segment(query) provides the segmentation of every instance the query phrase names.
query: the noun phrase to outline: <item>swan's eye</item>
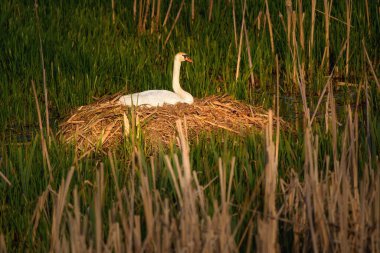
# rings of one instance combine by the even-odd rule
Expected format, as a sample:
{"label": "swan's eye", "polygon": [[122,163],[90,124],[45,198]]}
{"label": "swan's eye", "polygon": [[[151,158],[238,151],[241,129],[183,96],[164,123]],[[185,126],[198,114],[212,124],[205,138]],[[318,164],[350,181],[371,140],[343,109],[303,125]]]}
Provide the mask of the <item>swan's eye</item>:
{"label": "swan's eye", "polygon": [[183,55],[183,56],[185,59],[189,57],[188,55]]}

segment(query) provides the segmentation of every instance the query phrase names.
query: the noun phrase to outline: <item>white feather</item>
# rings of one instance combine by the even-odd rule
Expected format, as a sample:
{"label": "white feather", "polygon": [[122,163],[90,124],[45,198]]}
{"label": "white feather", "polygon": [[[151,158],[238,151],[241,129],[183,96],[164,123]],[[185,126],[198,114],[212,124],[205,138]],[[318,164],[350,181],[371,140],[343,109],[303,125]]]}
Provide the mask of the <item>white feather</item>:
{"label": "white feather", "polygon": [[165,104],[169,104],[173,105],[179,103],[185,103],[192,104],[194,99],[189,99],[187,100],[182,98],[177,94],[173,92],[165,90],[149,90],[143,92],[126,95],[121,97],[119,101],[124,105],[129,106],[135,105],[136,106],[144,105],[149,106],[162,106]]}
{"label": "white feather", "polygon": [[162,106],[165,104],[169,104],[173,105],[179,103],[183,103],[192,104],[194,99],[191,94],[183,90],[180,85],[179,81],[181,62],[184,61],[193,62],[185,53],[179,53],[174,57],[173,78],[172,84],[174,92],[169,91],[165,90],[150,90],[123,96],[119,99],[120,103],[127,106],[139,106],[143,105],[148,106]]}

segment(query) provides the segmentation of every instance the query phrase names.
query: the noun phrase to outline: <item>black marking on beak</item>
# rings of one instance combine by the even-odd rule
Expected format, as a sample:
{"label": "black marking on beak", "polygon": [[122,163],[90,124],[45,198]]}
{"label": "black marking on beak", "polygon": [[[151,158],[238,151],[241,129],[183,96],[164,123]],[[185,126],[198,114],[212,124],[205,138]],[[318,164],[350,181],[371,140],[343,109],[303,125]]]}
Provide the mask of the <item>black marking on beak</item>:
{"label": "black marking on beak", "polygon": [[192,60],[188,55],[184,54],[185,55],[181,55],[183,56],[185,61],[192,63],[193,61]]}

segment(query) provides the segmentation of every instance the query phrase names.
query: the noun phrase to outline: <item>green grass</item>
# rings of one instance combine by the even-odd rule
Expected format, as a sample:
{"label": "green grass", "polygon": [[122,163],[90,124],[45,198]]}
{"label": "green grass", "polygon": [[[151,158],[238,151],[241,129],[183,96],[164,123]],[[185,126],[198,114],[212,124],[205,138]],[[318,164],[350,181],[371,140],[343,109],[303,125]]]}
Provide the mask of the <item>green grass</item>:
{"label": "green grass", "polygon": [[[0,178],[0,234],[4,235],[9,252],[28,250],[47,252],[50,248],[50,235],[53,200],[49,199],[42,215],[34,242],[32,217],[39,197],[49,184],[49,172],[42,153],[36,106],[31,86],[31,80],[35,81],[43,118],[45,113],[38,25],[40,25],[48,92],[50,120],[53,134],[57,132],[58,123],[75,107],[93,102],[96,98],[121,91],[136,92],[151,89],[171,89],[172,58],[177,51],[187,52],[195,62],[182,67],[181,78],[183,87],[198,98],[214,94],[227,94],[251,104],[272,108],[274,99],[276,78],[275,57],[271,52],[268,24],[258,29],[255,20],[260,10],[265,14],[265,2],[248,1],[246,18],[255,76],[259,81],[253,90],[249,89],[249,69],[245,43],[243,43],[240,78],[235,82],[237,51],[235,47],[231,6],[215,0],[212,21],[208,22],[208,3],[197,3],[195,22],[191,21],[190,2],[186,4],[167,45],[163,46],[179,6],[179,2],[175,1],[167,26],[159,28],[159,32],[138,34],[137,24],[132,17],[132,1],[116,2],[116,24],[112,23],[111,1],[95,1],[40,1],[38,11],[40,23],[36,21],[33,4],[29,1],[8,1],[0,5],[0,170],[11,181],[12,187]],[[367,24],[364,1],[353,1],[351,42],[350,76],[344,77],[345,54],[337,63],[341,80],[353,83],[363,83],[368,80],[368,100],[363,89],[359,98],[358,168],[360,176],[369,162],[375,170],[379,169],[378,155],[380,151],[379,91],[363,54],[362,39],[374,64],[376,74],[380,73],[378,42],[380,38],[379,4],[368,0],[371,24]],[[201,185],[206,185],[218,176],[218,158],[226,164],[236,157],[233,186],[233,205],[230,209],[231,214],[240,214],[264,171],[266,162],[266,148],[264,136],[259,132],[252,132],[246,137],[238,137],[222,133],[201,136],[190,145],[190,158],[192,169],[196,171]],[[269,0],[274,33],[275,46],[280,65],[280,115],[289,122],[294,131],[282,130],[279,146],[279,176],[286,181],[292,169],[303,179],[304,167],[304,143],[303,110],[298,86],[292,82],[293,61],[286,39],[287,35],[278,16],[279,11],[286,17],[285,0],[278,4]],[[81,212],[90,215],[90,224],[95,222],[93,191],[100,162],[104,164],[106,189],[103,215],[104,227],[108,226],[107,211],[116,201],[109,157],[98,154],[77,161],[72,147],[61,144],[53,136],[48,148],[54,180],[50,188],[57,192],[62,178],[65,178],[71,166],[76,167],[71,186],[76,185],[81,202]],[[312,59],[308,58],[307,50],[301,54],[302,61],[314,74],[307,77],[306,89],[308,105],[313,113],[326,81],[326,70],[320,68],[325,42],[323,15],[317,12]],[[178,199],[164,160],[165,154],[172,155],[181,151],[174,146],[153,154],[157,174],[156,187],[164,197],[168,197],[175,211]],[[338,110],[338,149],[341,153],[347,114],[346,106],[350,105],[354,108],[358,94],[357,87],[335,87],[334,92]],[[326,170],[334,168],[332,163],[327,167],[325,158],[334,154],[331,133],[326,134],[324,115],[326,102],[322,102],[313,130],[319,137],[319,165]],[[139,183],[139,176],[134,178],[131,171],[131,144],[126,142],[113,153],[119,185],[130,186],[133,180]],[[331,19],[331,58],[336,60],[346,37],[346,25]],[[218,179],[206,189],[206,198],[211,207],[214,199],[220,199],[220,185]],[[345,22],[346,5],[344,1],[334,1],[331,15]],[[310,32],[310,4],[307,0],[303,5],[305,12],[305,36],[307,45]],[[263,210],[264,197],[249,204],[252,209]],[[241,2],[236,0],[238,36],[241,22]],[[135,196],[136,214],[143,214],[141,196]],[[150,164],[148,154],[143,154],[143,167],[148,171]],[[167,10],[167,3],[162,3],[161,23]],[[237,242],[244,237],[242,228],[235,237]],[[280,233],[283,242],[292,237],[286,233]],[[316,8],[323,11],[323,1],[318,1]],[[238,224],[239,215],[234,215],[232,224]],[[142,143],[137,146],[142,151],[149,148]],[[293,246],[282,244],[282,250],[289,250]],[[247,226],[249,217],[242,222]],[[285,201],[277,199],[279,206]],[[263,185],[258,191],[263,194]],[[72,196],[66,202],[72,203]],[[284,225],[281,231],[287,231]]]}

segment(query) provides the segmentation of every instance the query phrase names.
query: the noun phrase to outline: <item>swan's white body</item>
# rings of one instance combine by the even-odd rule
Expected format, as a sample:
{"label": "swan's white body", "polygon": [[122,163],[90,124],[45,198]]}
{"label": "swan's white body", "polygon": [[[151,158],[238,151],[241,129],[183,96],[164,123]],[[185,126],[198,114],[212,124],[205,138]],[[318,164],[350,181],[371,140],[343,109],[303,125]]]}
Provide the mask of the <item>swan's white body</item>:
{"label": "swan's white body", "polygon": [[183,103],[192,104],[194,99],[191,94],[187,92],[182,89],[179,82],[181,62],[184,61],[193,62],[185,53],[177,53],[174,59],[173,77],[172,83],[174,92],[169,91],[165,90],[150,90],[138,93],[131,94],[123,96],[119,99],[120,103],[127,106],[138,106],[142,105],[149,106],[162,106],[165,104],[169,104],[173,105],[179,103]]}

